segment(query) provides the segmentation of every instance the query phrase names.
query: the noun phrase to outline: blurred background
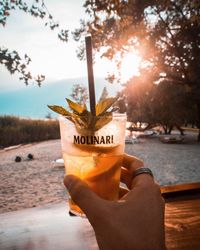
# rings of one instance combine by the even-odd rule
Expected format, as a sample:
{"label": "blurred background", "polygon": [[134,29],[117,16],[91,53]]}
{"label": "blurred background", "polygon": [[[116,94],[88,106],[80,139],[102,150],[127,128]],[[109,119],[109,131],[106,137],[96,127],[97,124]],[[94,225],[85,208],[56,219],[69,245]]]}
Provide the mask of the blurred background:
{"label": "blurred background", "polygon": [[[156,178],[161,185],[167,185],[196,182],[200,182],[200,150],[199,146],[200,138],[200,4],[198,0],[187,1],[183,0],[152,1],[122,0],[83,1],[79,0],[70,1],[58,0],[26,0],[22,1],[2,0],[0,4],[0,150],[2,181],[7,180],[16,167],[14,160],[16,155],[27,151],[23,149],[24,144],[45,141],[44,147],[37,146],[37,150],[30,148],[38,160],[38,165],[45,157],[48,168],[51,163],[61,156],[59,126],[57,119],[57,115],[48,109],[47,104],[55,104],[67,107],[65,97],[82,104],[88,104],[87,71],[85,57],[85,36],[91,34],[93,43],[94,71],[95,85],[97,100],[102,100],[110,96],[119,95],[118,100],[115,105],[119,112],[126,112],[128,117],[126,136],[126,152],[142,158],[153,171]],[[5,174],[6,165],[10,166],[10,173]],[[7,194],[4,189],[2,197],[4,201]],[[9,148],[17,145],[22,145],[17,149]],[[46,140],[53,140],[48,146]],[[50,157],[52,149],[56,150]],[[16,179],[19,184],[24,181]],[[63,195],[63,190],[59,197]]]}

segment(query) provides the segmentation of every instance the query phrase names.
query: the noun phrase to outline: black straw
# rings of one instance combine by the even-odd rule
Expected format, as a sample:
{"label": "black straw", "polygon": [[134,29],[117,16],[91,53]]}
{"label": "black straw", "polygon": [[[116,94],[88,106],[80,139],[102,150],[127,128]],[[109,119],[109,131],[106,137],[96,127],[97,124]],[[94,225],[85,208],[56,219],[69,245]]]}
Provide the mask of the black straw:
{"label": "black straw", "polygon": [[85,36],[86,50],[87,63],[88,77],[89,94],[90,104],[90,110],[93,116],[96,116],[96,112],[95,105],[96,107],[95,92],[94,81],[93,70],[92,53],[92,41],[91,36],[87,36],[86,38]]}

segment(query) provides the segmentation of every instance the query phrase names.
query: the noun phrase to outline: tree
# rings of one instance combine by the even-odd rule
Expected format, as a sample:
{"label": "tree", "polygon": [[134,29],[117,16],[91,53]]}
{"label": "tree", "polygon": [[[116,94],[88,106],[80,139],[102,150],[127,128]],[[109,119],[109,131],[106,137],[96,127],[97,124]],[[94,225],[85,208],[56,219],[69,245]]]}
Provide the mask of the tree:
{"label": "tree", "polygon": [[79,84],[74,84],[72,90],[72,92],[70,96],[72,97],[74,101],[82,105],[86,105],[88,98],[88,92],[87,88],[83,85]]}
{"label": "tree", "polygon": [[164,81],[155,86],[155,88],[152,97],[151,107],[154,119],[158,123],[161,125],[165,133],[166,134],[170,134],[174,126],[175,127],[181,132],[182,136],[183,135],[183,131],[180,127],[187,121],[192,109],[188,104],[187,99],[188,101],[188,94],[186,89],[179,85],[175,85],[171,82],[164,80],[162,80]]}
{"label": "tree", "polygon": [[[74,36],[76,40],[80,40],[82,34],[91,33],[96,50],[100,52],[100,48],[105,47],[102,56],[112,59],[119,58],[119,54],[122,56],[132,49],[138,50],[143,59],[143,67],[151,71],[155,81],[168,80],[174,85],[178,84],[184,87],[186,86],[191,97],[190,102],[192,102],[197,112],[197,118],[196,123],[199,129],[199,142],[200,140],[200,17],[199,13],[200,5],[198,0],[179,0],[175,1],[171,0],[161,1],[154,0],[148,1],[144,0],[126,1],[104,0],[100,1],[94,0],[86,0],[84,6],[90,17],[89,21],[85,22],[81,21],[81,27],[74,32]],[[120,65],[120,58],[117,63]],[[81,50],[79,56],[81,56]]]}
{"label": "tree", "polygon": [[128,120],[135,124],[138,122],[147,124],[144,130],[158,125],[162,126],[163,129],[166,134],[170,134],[174,126],[183,134],[183,130],[181,128],[182,124],[189,123],[194,119],[194,107],[188,104],[189,96],[186,88],[184,88],[180,85],[175,85],[175,87],[173,83],[164,80],[158,84],[154,84],[154,83],[150,81],[146,81],[143,77],[134,77],[128,81],[123,90],[123,93],[125,97],[127,116],[128,114]]}
{"label": "tree", "polygon": [[[16,10],[17,9],[22,11],[33,16],[33,17],[37,17],[45,20],[45,26],[47,26],[52,30],[59,29],[59,23],[55,21],[53,17],[48,10],[47,6],[45,5],[44,0],[34,0],[32,4],[28,4],[28,1],[18,0],[2,0],[0,3],[0,23],[4,28],[6,25],[7,19],[10,14],[12,10]],[[0,64],[3,64],[11,74],[15,73],[19,73],[19,79],[24,81],[27,85],[33,77],[31,73],[27,67],[31,61],[30,57],[26,54],[22,57],[20,56],[18,52],[0,46]],[[58,37],[60,40],[65,42],[68,41],[68,30],[60,29],[58,33]],[[45,75],[39,75],[34,79],[40,87],[41,82],[45,79]]]}
{"label": "tree", "polygon": [[154,122],[151,114],[150,106],[151,98],[152,98],[153,84],[150,82],[142,81],[144,80],[140,77],[134,77],[128,81],[123,91],[125,98],[128,120],[134,123],[140,122],[141,123],[152,123]]}

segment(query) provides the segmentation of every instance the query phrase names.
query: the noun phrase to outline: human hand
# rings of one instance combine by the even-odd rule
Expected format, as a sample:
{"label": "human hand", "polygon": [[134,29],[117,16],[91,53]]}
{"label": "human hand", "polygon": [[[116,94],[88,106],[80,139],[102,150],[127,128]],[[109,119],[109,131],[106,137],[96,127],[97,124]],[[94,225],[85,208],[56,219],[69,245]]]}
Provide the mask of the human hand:
{"label": "human hand", "polygon": [[154,181],[152,177],[148,174],[140,174],[133,179],[132,175],[135,170],[143,166],[143,162],[135,157],[124,154],[123,165],[121,173],[121,181],[126,184],[128,190],[124,189],[120,190],[121,199],[117,201],[107,201],[97,196],[88,186],[88,185],[78,178],[72,175],[65,176],[64,183],[68,190],[74,202],[83,210],[95,231],[97,241],[100,249],[107,250],[145,249],[144,250],[152,249],[155,250],[165,249],[164,224],[164,203],[161,195],[159,186]]}

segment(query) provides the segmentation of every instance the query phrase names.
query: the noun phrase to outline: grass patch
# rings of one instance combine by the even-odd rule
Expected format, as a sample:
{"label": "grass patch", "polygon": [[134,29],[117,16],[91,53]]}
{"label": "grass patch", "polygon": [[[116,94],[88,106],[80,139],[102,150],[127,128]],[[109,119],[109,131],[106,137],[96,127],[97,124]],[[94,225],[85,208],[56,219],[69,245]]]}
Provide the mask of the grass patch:
{"label": "grass patch", "polygon": [[56,120],[36,120],[20,118],[13,116],[0,116],[0,147],[5,147],[14,145],[41,141],[60,138],[59,122]]}

